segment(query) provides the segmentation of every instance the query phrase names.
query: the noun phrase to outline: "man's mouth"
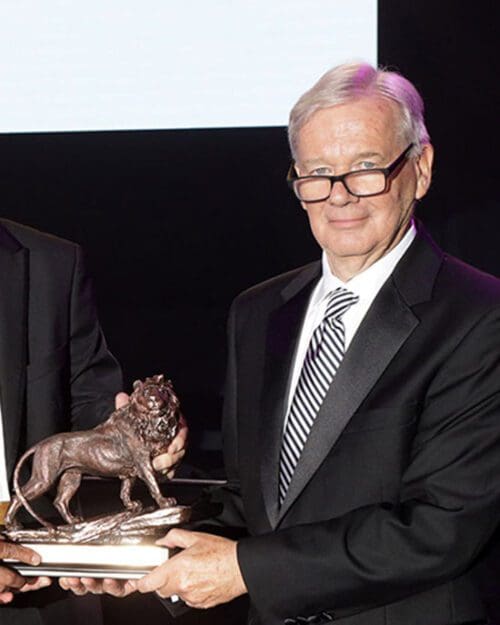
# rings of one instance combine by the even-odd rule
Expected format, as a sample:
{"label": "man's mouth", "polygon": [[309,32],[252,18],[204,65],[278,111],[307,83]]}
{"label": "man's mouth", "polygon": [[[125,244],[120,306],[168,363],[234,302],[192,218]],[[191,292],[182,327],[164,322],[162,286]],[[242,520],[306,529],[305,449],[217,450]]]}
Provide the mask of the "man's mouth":
{"label": "man's mouth", "polygon": [[358,217],[328,217],[328,223],[337,228],[344,229],[354,228],[362,224],[367,218],[366,216],[360,216]]}

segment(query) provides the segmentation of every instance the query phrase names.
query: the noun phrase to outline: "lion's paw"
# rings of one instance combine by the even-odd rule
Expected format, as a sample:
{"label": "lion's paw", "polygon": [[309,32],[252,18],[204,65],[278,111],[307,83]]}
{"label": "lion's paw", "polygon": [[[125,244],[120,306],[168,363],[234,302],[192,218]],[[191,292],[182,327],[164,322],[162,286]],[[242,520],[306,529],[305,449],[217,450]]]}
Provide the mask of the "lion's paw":
{"label": "lion's paw", "polygon": [[130,502],[126,504],[126,509],[132,512],[139,512],[143,509],[143,505],[140,501],[134,500],[136,501],[130,501]]}
{"label": "lion's paw", "polygon": [[163,498],[159,503],[160,508],[166,508],[171,507],[177,505],[177,501],[175,498],[171,497],[166,497],[168,498]]}
{"label": "lion's paw", "polygon": [[12,531],[17,531],[23,529],[23,525],[16,519],[13,519],[9,521],[5,520],[5,526],[7,530]]}

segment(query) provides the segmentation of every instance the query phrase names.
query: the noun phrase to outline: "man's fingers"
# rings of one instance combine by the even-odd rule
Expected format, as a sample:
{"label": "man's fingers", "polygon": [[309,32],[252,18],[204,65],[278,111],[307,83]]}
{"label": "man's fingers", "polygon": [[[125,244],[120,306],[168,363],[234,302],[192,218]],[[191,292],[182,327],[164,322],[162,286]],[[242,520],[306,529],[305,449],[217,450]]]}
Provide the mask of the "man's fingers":
{"label": "man's fingers", "polygon": [[60,585],[64,590],[69,590],[75,587],[80,585],[80,579],[78,578],[66,577],[62,577],[58,580]]}
{"label": "man's fingers", "polygon": [[51,579],[47,577],[30,577],[25,580],[26,583],[18,590],[22,593],[41,589],[47,587],[51,584]]}
{"label": "man's fingers", "polygon": [[161,565],[142,578],[137,581],[137,590],[142,593],[152,592],[158,590],[160,587],[164,592],[160,596],[164,597],[169,596],[168,592],[167,583],[166,565]]}
{"label": "man's fingers", "polygon": [[184,457],[185,453],[185,448],[180,450],[173,453],[170,452],[165,453],[155,457],[152,462],[154,469],[157,471],[164,473],[168,472],[167,476],[168,475],[170,478],[170,474],[173,469],[180,461]]}
{"label": "man's fingers", "polygon": [[40,564],[41,560],[40,556],[34,551],[26,547],[2,540],[0,543],[0,560],[10,559],[20,561],[27,564],[36,565]]}
{"label": "man's fingers", "polygon": [[60,587],[64,590],[70,590],[70,578],[63,578],[65,577],[58,579]]}
{"label": "man's fingers", "polygon": [[152,460],[153,467],[156,471],[164,473],[172,467],[173,461],[172,456],[168,453],[164,453],[157,456]]}
{"label": "man's fingers", "polygon": [[177,435],[182,442],[185,443],[187,439],[188,433],[188,429],[187,422],[182,414],[179,419],[179,429]]}
{"label": "man's fingers", "polygon": [[179,421],[179,427],[176,435],[170,444],[168,449],[168,453],[174,455],[182,450],[185,450],[186,443],[188,435],[188,431],[187,422],[181,414]]}
{"label": "man's fingers", "polygon": [[65,590],[69,590],[75,594],[80,596],[88,593],[89,592],[96,594],[98,593],[98,585],[97,581],[91,578],[59,578],[59,585]]}
{"label": "man's fingers", "polygon": [[59,578],[59,585],[65,590],[69,590],[75,594],[80,596],[85,595],[88,591],[86,587],[84,586],[79,578]]}
{"label": "man's fingers", "polygon": [[93,594],[102,594],[102,587],[103,581],[93,578],[80,578],[80,582],[88,592],[90,592]]}
{"label": "man's fingers", "polygon": [[171,530],[162,538],[156,541],[156,544],[166,546],[170,548],[174,548],[176,547],[184,549],[189,547],[199,540],[199,533],[176,528]]}
{"label": "man's fingers", "polygon": [[21,588],[26,582],[25,578],[20,575],[15,571],[5,567],[0,567],[0,590],[3,591],[10,588],[15,589]]}
{"label": "man's fingers", "polygon": [[98,594],[109,594],[118,597],[124,597],[130,594],[136,590],[135,584],[135,580],[119,580],[108,578],[103,579],[87,578],[60,578],[59,583],[64,590],[70,590],[77,595],[83,595],[87,593]]}
{"label": "man's fingers", "polygon": [[110,579],[103,579],[102,590],[107,594],[112,595],[116,597],[124,597],[136,591],[136,584],[135,580],[119,580],[110,578]]}
{"label": "man's fingers", "polygon": [[[0,539],[0,560],[12,559],[32,565],[38,565],[41,559],[39,555],[32,550],[23,546]],[[0,565],[0,592],[4,595],[3,602],[10,602],[10,591],[6,589],[20,589],[26,583],[26,579],[19,574],[14,570]]]}
{"label": "man's fingers", "polygon": [[181,414],[179,421],[179,428],[177,434],[171,442],[166,452],[155,457],[152,462],[154,469],[167,475],[167,477],[172,478],[173,477],[175,468],[185,455],[186,451],[186,444],[188,433],[188,429],[186,421]]}
{"label": "man's fingers", "polygon": [[2,591],[4,592],[0,592],[0,605],[9,603],[13,600],[14,596],[12,592],[8,591]]}
{"label": "man's fingers", "polygon": [[123,407],[129,403],[129,397],[126,393],[122,392],[119,392],[115,397],[115,408],[117,409]]}

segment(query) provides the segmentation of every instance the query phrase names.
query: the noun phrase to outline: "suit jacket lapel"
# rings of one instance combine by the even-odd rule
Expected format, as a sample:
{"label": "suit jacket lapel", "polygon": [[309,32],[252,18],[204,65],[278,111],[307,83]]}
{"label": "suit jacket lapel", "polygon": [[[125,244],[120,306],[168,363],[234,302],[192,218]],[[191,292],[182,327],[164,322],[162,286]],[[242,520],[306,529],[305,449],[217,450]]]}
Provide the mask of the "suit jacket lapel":
{"label": "suit jacket lapel", "polygon": [[280,305],[270,317],[266,340],[266,358],[264,378],[264,392],[260,411],[261,419],[259,438],[262,452],[261,473],[261,487],[271,527],[275,526],[278,516],[278,483],[280,450],[291,369],[302,322],[313,287],[320,274],[320,263],[315,263],[305,268],[288,286],[281,294]]}
{"label": "suit jacket lapel", "polygon": [[346,425],[404,343],[420,322],[411,309],[412,305],[430,298],[433,284],[441,261],[441,254],[420,231],[419,236],[400,263],[392,276],[381,289],[350,345],[321,407],[295,470],[288,492],[279,512],[278,524],[292,505],[338,439]]}
{"label": "suit jacket lapel", "polygon": [[0,393],[7,468],[9,475],[13,469],[17,455],[22,418],[25,390],[25,376],[27,360],[28,266],[28,250],[24,248],[0,224]]}
{"label": "suit jacket lapel", "polygon": [[346,425],[402,345],[418,323],[417,319],[401,300],[394,286],[390,284],[377,297],[349,347],[324,400],[297,465],[285,499],[280,511],[280,519],[284,515],[303,489],[338,439]]}

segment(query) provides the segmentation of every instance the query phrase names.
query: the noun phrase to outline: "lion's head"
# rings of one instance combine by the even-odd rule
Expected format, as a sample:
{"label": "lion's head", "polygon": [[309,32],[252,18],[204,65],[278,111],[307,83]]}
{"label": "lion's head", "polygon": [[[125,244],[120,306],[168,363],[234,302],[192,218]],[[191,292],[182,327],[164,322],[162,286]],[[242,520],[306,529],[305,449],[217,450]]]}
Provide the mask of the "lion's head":
{"label": "lion's head", "polygon": [[139,435],[150,448],[156,453],[160,453],[168,448],[169,444],[177,433],[180,419],[179,401],[173,389],[171,381],[164,379],[164,374],[147,377],[144,381],[136,380],[133,385],[133,392],[130,397],[129,407],[133,421]]}

